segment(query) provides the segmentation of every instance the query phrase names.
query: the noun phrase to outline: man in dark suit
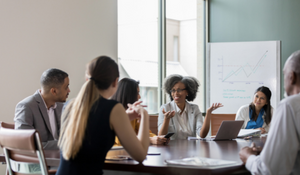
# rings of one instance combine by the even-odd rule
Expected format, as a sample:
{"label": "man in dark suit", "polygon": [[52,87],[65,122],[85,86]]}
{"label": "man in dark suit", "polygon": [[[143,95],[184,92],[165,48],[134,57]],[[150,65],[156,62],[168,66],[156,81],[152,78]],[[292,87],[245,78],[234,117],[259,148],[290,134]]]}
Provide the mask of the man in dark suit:
{"label": "man in dark suit", "polygon": [[14,122],[15,120],[15,129],[35,129],[39,132],[44,149],[58,149],[57,142],[59,136],[61,115],[63,106],[63,102],[65,102],[68,96],[70,91],[69,86],[69,81],[68,74],[61,70],[52,68],[45,71],[42,75],[40,81],[41,85],[41,89],[37,90],[34,94],[24,99],[16,105]]}

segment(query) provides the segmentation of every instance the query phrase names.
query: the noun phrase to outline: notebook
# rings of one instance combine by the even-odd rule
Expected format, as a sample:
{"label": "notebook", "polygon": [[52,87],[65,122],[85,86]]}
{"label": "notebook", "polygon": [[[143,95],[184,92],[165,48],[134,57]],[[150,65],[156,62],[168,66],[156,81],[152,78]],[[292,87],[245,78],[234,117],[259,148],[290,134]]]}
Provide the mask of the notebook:
{"label": "notebook", "polygon": [[248,129],[241,129],[239,132],[237,137],[241,137],[254,136],[259,137],[261,135],[261,131],[260,130]]}
{"label": "notebook", "polygon": [[165,160],[165,162],[169,165],[175,165],[188,166],[192,166],[203,167],[203,168],[207,167],[224,166],[231,166],[240,165],[241,163],[234,161],[222,160],[218,159],[214,159],[202,157],[193,157],[191,158],[187,158],[171,160]]}

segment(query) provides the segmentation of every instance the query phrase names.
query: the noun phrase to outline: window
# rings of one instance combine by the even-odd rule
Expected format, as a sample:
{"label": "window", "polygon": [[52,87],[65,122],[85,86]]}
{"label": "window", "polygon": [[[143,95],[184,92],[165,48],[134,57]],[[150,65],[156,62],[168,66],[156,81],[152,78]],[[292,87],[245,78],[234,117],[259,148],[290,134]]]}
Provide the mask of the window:
{"label": "window", "polygon": [[179,60],[179,45],[178,36],[174,36],[173,39],[173,61],[174,61],[178,62]]}
{"label": "window", "polygon": [[[197,54],[197,43],[202,41],[197,41],[197,22],[198,24],[197,16],[198,12],[202,14],[202,9],[199,11],[197,11],[197,0],[166,0],[166,34],[167,61],[166,68],[167,76],[171,74],[179,74],[185,76],[193,76],[199,80],[200,84],[204,85],[204,82],[202,82],[201,77],[205,71],[199,69],[199,64],[204,62],[200,60]],[[197,103],[200,108],[204,107],[202,102],[204,97],[199,93],[193,103]],[[169,98],[166,99],[169,100]]]}
{"label": "window", "polygon": [[119,0],[118,3],[118,61],[120,69],[120,78],[128,77],[140,81],[140,93],[143,104],[148,106],[147,109],[150,114],[158,113],[157,93],[158,75],[158,36],[157,24],[158,12],[158,1],[148,0]]}
{"label": "window", "polygon": [[[118,0],[118,61],[120,69],[120,78],[128,77],[140,81],[140,91],[142,103],[148,106],[147,110],[151,114],[158,113],[159,108],[158,95],[158,78],[159,74],[158,70],[158,17],[159,1],[149,0]],[[166,0],[166,6],[166,76],[173,74],[178,74],[186,76],[193,76],[200,80],[203,87],[204,85],[203,78],[203,58],[198,48],[203,46],[196,44],[203,41],[197,36],[204,31],[199,29],[199,14],[203,13],[197,0]],[[194,102],[203,108],[203,96],[199,95]],[[169,100],[168,96],[166,99]]]}

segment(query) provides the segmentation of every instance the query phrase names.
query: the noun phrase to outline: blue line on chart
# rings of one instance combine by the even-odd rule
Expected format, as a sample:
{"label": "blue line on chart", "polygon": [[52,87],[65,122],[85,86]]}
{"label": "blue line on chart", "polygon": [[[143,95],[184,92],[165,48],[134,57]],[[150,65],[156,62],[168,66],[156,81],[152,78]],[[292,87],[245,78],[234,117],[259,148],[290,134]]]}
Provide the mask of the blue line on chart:
{"label": "blue line on chart", "polygon": [[[255,67],[252,69],[249,63],[247,63],[243,66],[239,66],[241,67],[239,68],[235,71],[231,71],[222,81],[223,82],[227,79],[233,75],[237,75],[243,70],[247,78],[253,73],[255,73],[257,71],[258,67],[262,62],[266,56],[266,55],[268,51],[266,51],[257,63]],[[252,71],[252,73],[251,71],[249,75],[248,75],[245,70],[245,69],[243,68],[247,66],[249,66],[249,67]],[[222,75],[223,73],[223,68],[224,64],[222,64]]]}

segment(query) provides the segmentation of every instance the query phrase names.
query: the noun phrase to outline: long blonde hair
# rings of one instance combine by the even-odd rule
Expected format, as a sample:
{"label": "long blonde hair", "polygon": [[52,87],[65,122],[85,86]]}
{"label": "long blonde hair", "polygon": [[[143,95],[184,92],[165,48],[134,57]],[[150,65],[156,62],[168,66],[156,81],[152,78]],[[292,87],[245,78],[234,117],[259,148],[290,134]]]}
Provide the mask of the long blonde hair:
{"label": "long blonde hair", "polygon": [[61,132],[58,144],[62,152],[64,159],[68,160],[71,158],[75,158],[81,147],[84,138],[89,115],[91,109],[93,105],[100,97],[99,90],[103,90],[109,88],[112,83],[119,77],[118,67],[114,60],[106,56],[101,56],[94,59],[88,64],[87,69],[87,73],[91,76],[89,80],[84,83],[82,87],[75,100],[69,102],[65,110],[63,111],[62,118]]}

